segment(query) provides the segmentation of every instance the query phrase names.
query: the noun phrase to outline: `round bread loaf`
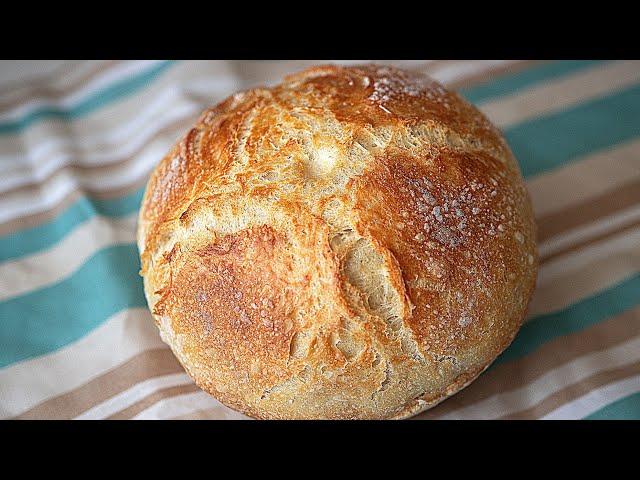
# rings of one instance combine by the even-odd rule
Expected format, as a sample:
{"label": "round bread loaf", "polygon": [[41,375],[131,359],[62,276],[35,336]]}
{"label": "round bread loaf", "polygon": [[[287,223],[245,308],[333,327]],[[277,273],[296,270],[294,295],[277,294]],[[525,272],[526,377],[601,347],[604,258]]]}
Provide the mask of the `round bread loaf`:
{"label": "round bread loaf", "polygon": [[138,242],[147,299],[163,338],[198,385],[226,405],[252,417],[276,419],[372,419],[408,417],[433,406],[470,383],[509,345],[521,325],[535,283],[537,264],[534,217],[518,165],[500,133],[476,108],[426,76],[387,67],[369,65],[354,67],[321,66],[288,76],[280,85],[237,93],[208,111],[158,165],[148,183],[139,218]]}

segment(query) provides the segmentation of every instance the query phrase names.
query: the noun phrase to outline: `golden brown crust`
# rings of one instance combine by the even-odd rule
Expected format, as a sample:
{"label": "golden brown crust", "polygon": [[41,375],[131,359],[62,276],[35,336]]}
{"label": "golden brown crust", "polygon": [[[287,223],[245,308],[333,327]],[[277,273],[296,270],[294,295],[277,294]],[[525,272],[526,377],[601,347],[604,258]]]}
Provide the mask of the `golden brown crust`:
{"label": "golden brown crust", "polygon": [[389,68],[370,65],[350,68],[323,66],[291,75],[279,86],[240,93],[209,110],[160,163],[149,181],[140,215],[138,239],[147,298],[163,337],[198,385],[229,406],[256,418],[403,418],[430,407],[467,385],[510,343],[519,328],[535,284],[537,256],[532,208],[515,160],[500,134],[477,109],[429,78]]}

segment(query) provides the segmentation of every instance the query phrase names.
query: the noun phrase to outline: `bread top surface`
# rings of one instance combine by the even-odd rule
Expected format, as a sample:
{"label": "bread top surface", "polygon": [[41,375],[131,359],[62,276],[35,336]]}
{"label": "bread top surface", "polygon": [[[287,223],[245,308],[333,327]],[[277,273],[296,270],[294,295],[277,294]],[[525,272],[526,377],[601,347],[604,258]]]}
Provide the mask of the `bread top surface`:
{"label": "bread top surface", "polygon": [[140,213],[138,240],[147,299],[164,338],[198,385],[226,404],[256,418],[394,418],[414,413],[452,394],[477,375],[511,342],[523,319],[535,283],[537,259],[533,213],[516,161],[499,132],[476,108],[428,77],[387,67],[368,65],[348,68],[332,66],[315,67],[287,77],[281,85],[238,93],[203,113],[197,123],[158,165],[149,181]]}

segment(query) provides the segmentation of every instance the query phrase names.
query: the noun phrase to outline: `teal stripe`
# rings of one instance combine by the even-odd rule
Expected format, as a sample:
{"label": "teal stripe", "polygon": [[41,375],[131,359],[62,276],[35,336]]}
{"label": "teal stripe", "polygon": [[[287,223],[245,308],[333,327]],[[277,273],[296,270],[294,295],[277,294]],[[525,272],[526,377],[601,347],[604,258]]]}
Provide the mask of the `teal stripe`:
{"label": "teal stripe", "polygon": [[491,99],[516,93],[518,91],[537,84],[583,70],[604,63],[603,61],[592,61],[579,60],[575,61],[556,61],[532,67],[517,73],[512,74],[508,74],[492,79],[485,83],[458,91],[468,100],[473,103],[480,103]]}
{"label": "teal stripe", "polygon": [[640,303],[640,274],[636,274],[626,280],[596,295],[583,300],[559,312],[538,316],[524,325],[509,348],[496,360],[495,365],[521,358],[535,350],[543,344],[558,337],[568,335],[583,330],[608,318],[618,315]]}
{"label": "teal stripe", "polygon": [[504,132],[507,140],[520,164],[524,176],[529,177],[558,167],[568,162],[596,151],[605,149],[640,136],[640,85],[636,85],[631,88],[581,104],[570,109],[530,120],[509,128]]}
{"label": "teal stripe", "polygon": [[157,78],[171,66],[172,62],[166,61],[154,65],[149,69],[137,75],[122,80],[99,90],[70,108],[60,108],[52,106],[43,106],[35,109],[18,120],[4,122],[0,122],[0,134],[14,134],[26,128],[35,122],[50,118],[55,118],[63,120],[69,120],[86,115],[108,104],[130,95],[145,87]]}
{"label": "teal stripe", "polygon": [[628,396],[610,404],[603,408],[586,417],[587,420],[640,420],[640,392]]}
{"label": "teal stripe", "polygon": [[138,210],[144,190],[143,188],[126,196],[107,200],[90,199],[86,197],[81,198],[51,221],[34,227],[18,231],[0,238],[0,262],[17,258],[49,248],[59,241],[80,224],[97,215],[115,218],[131,214]]}
{"label": "teal stripe", "polygon": [[81,338],[104,322],[109,317],[127,308],[146,306],[141,279],[138,274],[140,266],[136,246],[129,244],[106,248],[95,254],[72,276],[55,284],[0,303],[0,368],[15,362],[51,352]]}

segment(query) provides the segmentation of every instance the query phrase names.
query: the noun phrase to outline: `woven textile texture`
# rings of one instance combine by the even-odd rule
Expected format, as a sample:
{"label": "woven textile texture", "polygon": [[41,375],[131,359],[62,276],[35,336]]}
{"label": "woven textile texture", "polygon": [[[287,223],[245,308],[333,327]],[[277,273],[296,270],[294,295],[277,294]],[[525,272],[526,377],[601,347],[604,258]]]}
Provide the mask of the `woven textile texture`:
{"label": "woven textile texture", "polygon": [[[155,164],[204,109],[240,89],[277,82],[285,74],[321,61],[264,61],[242,62],[93,61],[68,62],[48,75],[0,86],[0,418],[95,419],[228,419],[243,418],[197,388],[160,339],[145,303],[135,240],[136,217],[146,179]],[[532,197],[539,230],[540,267],[538,284],[526,322],[515,341],[475,383],[417,419],[640,419],[640,61],[382,61],[387,64],[428,73],[478,106],[503,132],[519,162]]]}

